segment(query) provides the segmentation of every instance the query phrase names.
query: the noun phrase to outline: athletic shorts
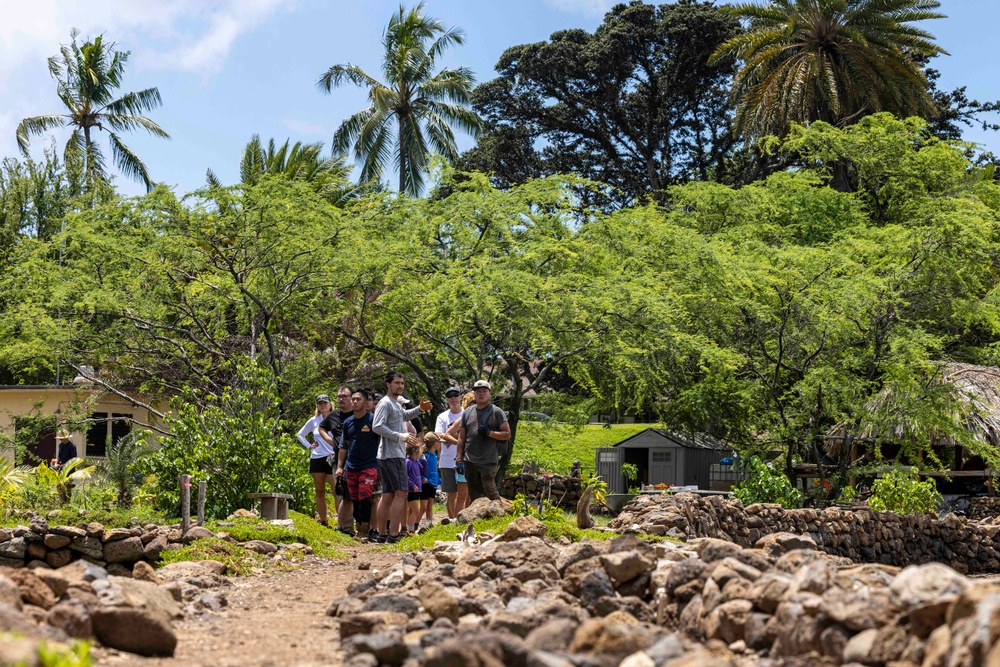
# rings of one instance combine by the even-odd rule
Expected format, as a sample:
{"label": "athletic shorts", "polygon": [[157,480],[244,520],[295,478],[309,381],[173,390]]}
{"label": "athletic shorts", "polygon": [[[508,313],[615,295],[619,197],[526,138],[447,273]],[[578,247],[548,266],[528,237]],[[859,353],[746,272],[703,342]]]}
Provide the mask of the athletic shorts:
{"label": "athletic shorts", "polygon": [[432,500],[436,498],[437,487],[433,486],[428,483],[423,483],[421,491],[421,500],[431,499]]}
{"label": "athletic shorts", "polygon": [[319,473],[323,473],[329,475],[333,475],[333,470],[328,462],[326,457],[322,457],[318,458],[310,458],[310,474]]}
{"label": "athletic shorts", "polygon": [[456,473],[454,468],[440,468],[439,473],[441,477],[441,490],[447,493],[454,493],[458,490],[457,486]]}
{"label": "athletic shorts", "polygon": [[407,497],[408,502],[415,501],[420,501],[422,498],[422,492],[414,492],[410,491]]}
{"label": "athletic shorts", "polygon": [[344,476],[347,485],[349,497],[353,501],[362,501],[373,497],[377,468],[371,468],[358,471],[345,471]]}
{"label": "athletic shorts", "polygon": [[408,491],[409,487],[406,467],[405,458],[387,458],[378,461],[379,473],[381,480],[381,487],[382,493],[392,493],[398,491]]}

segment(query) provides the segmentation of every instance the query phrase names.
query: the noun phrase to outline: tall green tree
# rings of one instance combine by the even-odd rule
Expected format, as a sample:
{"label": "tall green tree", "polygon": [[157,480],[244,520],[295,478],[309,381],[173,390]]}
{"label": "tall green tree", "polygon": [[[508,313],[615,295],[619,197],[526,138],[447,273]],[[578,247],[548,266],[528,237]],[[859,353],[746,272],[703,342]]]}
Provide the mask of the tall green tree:
{"label": "tall green tree", "polygon": [[726,41],[713,53],[712,62],[723,62],[734,57],[743,63],[734,80],[733,93],[737,101],[736,129],[750,136],[785,135],[791,123],[805,123],[819,120],[838,125],[853,122],[865,115],[885,111],[901,117],[914,116],[928,117],[935,107],[927,89],[927,79],[917,59],[943,53],[928,32],[912,24],[945,16],[935,11],[941,4],[935,0],[771,0],[765,5],[747,3],[734,6],[733,13],[749,22],[749,30]]}
{"label": "tall green tree", "polygon": [[114,165],[128,178],[142,182],[149,191],[154,186],[145,163],[122,141],[121,133],[143,129],[155,136],[169,140],[169,135],[156,123],[142,114],[158,108],[162,103],[158,89],[154,87],[117,96],[131,52],[116,51],[114,42],[106,42],[102,36],[77,44],[78,32],[71,31],[71,44],[61,46],[59,54],[48,59],[49,72],[57,85],[57,94],[67,113],[36,116],[23,119],[15,132],[20,150],[27,154],[31,138],[58,127],[72,127],[73,131],[65,149],[67,153],[74,152],[82,156],[85,172],[90,183],[105,176],[105,159],[94,135],[97,131],[106,131]]}
{"label": "tall green tree", "polygon": [[499,188],[521,183],[531,178],[559,173],[575,173],[610,186],[605,194],[613,206],[629,205],[679,182],[722,177],[736,140],[730,132],[733,110],[727,95],[735,65],[730,61],[708,66],[707,59],[720,44],[742,32],[738,20],[710,3],[686,0],[657,6],[640,2],[616,5],[592,34],[580,29],[555,32],[548,41],[509,47],[495,65],[499,76],[475,89],[474,106],[488,123],[478,146],[465,153],[459,167],[488,173]]}
{"label": "tall green tree", "polygon": [[361,181],[378,181],[391,161],[399,174],[399,192],[417,196],[421,193],[430,152],[438,152],[451,161],[458,157],[453,126],[477,137],[481,124],[479,117],[468,106],[475,80],[471,70],[465,67],[435,71],[438,60],[448,47],[464,44],[464,33],[458,29],[444,27],[440,21],[423,15],[423,3],[408,11],[402,5],[389,22],[383,37],[383,83],[355,64],[334,65],[321,76],[317,84],[321,91],[328,93],[347,82],[368,89],[370,106],[356,113],[342,123],[333,137],[333,150],[346,154],[352,149],[362,168]]}

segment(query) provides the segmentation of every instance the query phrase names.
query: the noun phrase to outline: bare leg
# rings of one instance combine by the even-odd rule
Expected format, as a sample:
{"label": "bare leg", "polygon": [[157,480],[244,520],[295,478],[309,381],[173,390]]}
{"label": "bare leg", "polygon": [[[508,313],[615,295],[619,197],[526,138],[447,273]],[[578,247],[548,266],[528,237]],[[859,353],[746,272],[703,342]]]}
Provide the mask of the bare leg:
{"label": "bare leg", "polygon": [[459,482],[458,487],[456,507],[456,513],[467,507],[470,503],[470,501],[467,482]]}
{"label": "bare leg", "polygon": [[[391,496],[390,505],[388,514],[390,522],[389,535],[398,535],[400,532],[400,526],[405,522],[407,506],[407,491],[401,490],[394,492]],[[384,498],[390,494],[383,494]]]}
{"label": "bare leg", "polygon": [[433,521],[433,511],[434,499],[424,499],[422,502],[422,509],[421,514],[429,521]]}
{"label": "bare leg", "polygon": [[[385,535],[386,522],[393,516],[394,502],[396,494],[383,492],[381,495],[376,514],[376,520],[375,524],[376,528],[381,535]],[[403,497],[405,505],[405,491]],[[397,531],[398,529],[398,518],[397,520]]]}
{"label": "bare leg", "polygon": [[446,493],[446,504],[448,517],[453,520],[457,515],[457,507],[458,493],[457,492],[450,492]]}
{"label": "bare leg", "polygon": [[321,472],[311,474],[313,475],[315,494],[317,508],[317,512],[320,522],[325,525],[327,524],[327,507],[325,494],[326,490],[325,474]]}

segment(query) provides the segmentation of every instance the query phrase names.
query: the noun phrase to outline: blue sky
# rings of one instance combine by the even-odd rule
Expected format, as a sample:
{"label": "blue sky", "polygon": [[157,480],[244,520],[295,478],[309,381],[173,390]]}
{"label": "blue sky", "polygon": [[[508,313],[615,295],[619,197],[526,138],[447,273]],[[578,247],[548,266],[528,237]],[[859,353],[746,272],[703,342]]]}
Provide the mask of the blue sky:
{"label": "blue sky", "polygon": [[[103,33],[121,49],[133,51],[125,90],[158,86],[165,105],[149,115],[173,136],[168,142],[137,134],[126,141],[146,162],[153,178],[186,192],[203,185],[206,168],[212,168],[225,183],[237,180],[239,157],[250,135],[328,144],[333,132],[344,118],[367,105],[363,90],[346,87],[324,96],[314,83],[330,65],[349,62],[379,73],[381,32],[398,1],[261,0],[144,0],[140,1],[0,0],[0,129],[0,157],[16,154],[15,128],[22,117],[61,111],[45,62],[76,26],[86,36]],[[471,66],[480,82],[493,77],[493,67],[503,50],[512,45],[544,40],[554,31],[570,28],[594,29],[613,2],[604,0],[428,0],[427,13],[466,31],[467,45],[450,50],[444,64]],[[949,18],[925,24],[950,56],[937,58],[935,66],[942,71],[941,88],[967,85],[970,97],[984,100],[1000,98],[1000,84],[994,60],[994,30],[1000,19],[1000,3],[995,0],[942,0],[942,10]],[[1000,134],[970,130],[966,136],[1000,154]],[[118,178],[124,192],[139,194],[142,186]],[[460,148],[470,147],[471,139],[460,137]],[[39,152],[44,140],[35,139],[33,152]]]}

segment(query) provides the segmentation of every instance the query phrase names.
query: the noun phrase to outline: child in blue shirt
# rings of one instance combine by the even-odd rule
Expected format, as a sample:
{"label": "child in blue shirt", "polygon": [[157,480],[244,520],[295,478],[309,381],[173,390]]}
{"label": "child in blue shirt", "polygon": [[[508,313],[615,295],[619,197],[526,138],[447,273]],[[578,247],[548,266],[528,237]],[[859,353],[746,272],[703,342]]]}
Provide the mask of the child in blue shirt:
{"label": "child in blue shirt", "polygon": [[425,437],[424,454],[423,458],[426,462],[426,473],[422,480],[421,507],[418,516],[424,518],[433,525],[433,507],[437,491],[441,483],[438,466],[440,455],[440,444],[439,433],[427,433]]}

